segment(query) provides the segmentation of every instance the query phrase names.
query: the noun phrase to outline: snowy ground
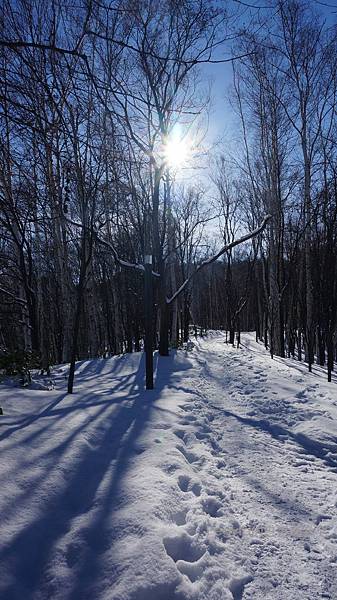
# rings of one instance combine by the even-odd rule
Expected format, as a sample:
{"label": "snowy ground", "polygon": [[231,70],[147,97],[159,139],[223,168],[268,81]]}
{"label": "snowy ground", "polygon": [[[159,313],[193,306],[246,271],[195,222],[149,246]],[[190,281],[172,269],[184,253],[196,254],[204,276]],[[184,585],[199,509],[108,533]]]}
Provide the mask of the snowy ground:
{"label": "snowy ground", "polygon": [[272,361],[250,333],[243,337],[244,347],[238,350],[225,345],[223,335],[212,333],[189,351],[178,351],[159,361],[155,391],[143,392],[143,359],[138,355],[78,363],[75,394],[67,397],[64,367],[55,372],[55,391],[19,389],[0,384],[0,401],[5,413],[0,422],[1,457],[0,472],[0,597],[4,600],[216,600],[234,599],[295,600],[337,599],[337,383],[328,384],[317,366],[311,376],[300,363],[277,359]]}

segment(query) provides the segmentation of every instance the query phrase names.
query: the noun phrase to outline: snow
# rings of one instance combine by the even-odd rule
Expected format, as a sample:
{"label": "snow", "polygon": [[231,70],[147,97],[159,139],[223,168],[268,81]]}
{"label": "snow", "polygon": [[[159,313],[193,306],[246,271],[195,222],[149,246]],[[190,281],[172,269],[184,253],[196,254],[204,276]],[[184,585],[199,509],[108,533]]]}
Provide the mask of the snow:
{"label": "snow", "polygon": [[256,344],[252,334],[242,335],[243,348],[237,349],[225,344],[222,332],[215,332],[164,359],[155,356],[156,384],[154,391],[144,391],[144,360],[140,354],[77,363],[74,395],[66,395],[66,367],[55,368],[52,375],[54,390],[43,385],[22,389],[4,383],[0,385],[0,403],[4,409],[0,431],[2,458],[0,467],[1,509],[0,559],[1,565],[0,597],[6,600],[205,600],[247,599],[312,600],[337,597],[337,382],[327,383],[323,371],[316,365],[311,375],[301,363],[284,359],[270,359],[263,346]]}

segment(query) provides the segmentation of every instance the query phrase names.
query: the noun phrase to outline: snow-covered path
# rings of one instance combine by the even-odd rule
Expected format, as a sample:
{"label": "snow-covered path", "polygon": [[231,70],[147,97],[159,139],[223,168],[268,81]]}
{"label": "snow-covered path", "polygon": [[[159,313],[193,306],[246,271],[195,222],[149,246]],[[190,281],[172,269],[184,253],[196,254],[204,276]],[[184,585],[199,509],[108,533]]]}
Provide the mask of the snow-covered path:
{"label": "snow-covered path", "polygon": [[[214,339],[198,352],[201,368],[198,385],[200,401],[195,402],[206,426],[204,433],[195,434],[205,442],[214,458],[206,463],[207,494],[217,501],[210,504],[219,508],[215,515],[227,516],[227,526],[232,526],[237,535],[231,534],[224,555],[247,572],[247,579],[237,577],[238,586],[235,592],[232,581],[229,586],[235,598],[337,598],[337,530],[336,525],[337,507],[337,464],[336,391],[330,386],[318,385],[316,378],[294,363],[289,367],[285,361],[268,361],[263,351],[248,337],[245,341],[249,344],[240,352],[228,347],[224,357],[223,340]],[[185,409],[196,411],[191,402]],[[243,591],[245,581],[250,583]],[[227,501],[223,502],[223,491]]]}
{"label": "snow-covered path", "polygon": [[303,365],[280,359],[271,360],[249,333],[243,337],[244,347],[238,350],[225,345],[222,334],[212,333],[188,352],[179,351],[159,361],[155,391],[143,392],[143,361],[138,354],[78,364],[75,396],[65,396],[65,379],[61,367],[55,377],[56,389],[49,392],[0,387],[0,400],[5,410],[0,431],[2,458],[0,469],[1,513],[0,562],[1,566],[0,597],[6,600],[87,600],[206,600],[246,599],[313,600],[321,598],[337,599],[337,385],[326,383],[318,368],[310,376]]}

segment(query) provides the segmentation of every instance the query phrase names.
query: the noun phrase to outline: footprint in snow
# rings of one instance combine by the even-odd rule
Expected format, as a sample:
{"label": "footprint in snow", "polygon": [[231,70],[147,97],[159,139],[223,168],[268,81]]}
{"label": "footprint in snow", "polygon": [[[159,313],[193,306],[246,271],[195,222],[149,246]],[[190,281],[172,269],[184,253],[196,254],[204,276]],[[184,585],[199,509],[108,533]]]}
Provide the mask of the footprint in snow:
{"label": "footprint in snow", "polygon": [[201,431],[204,433],[210,434],[212,433],[212,429],[206,425],[203,424],[201,427]]}
{"label": "footprint in snow", "polygon": [[192,583],[196,582],[203,574],[205,569],[205,555],[202,555],[198,561],[192,562],[181,560],[177,561],[176,565],[178,569],[182,574],[187,576]]}
{"label": "footprint in snow", "polygon": [[210,436],[211,435],[207,432],[196,432],[195,435],[198,440],[204,440],[209,438]]}
{"label": "footprint in snow", "polygon": [[197,420],[195,416],[191,415],[184,415],[183,420],[182,418],[181,422],[183,425],[187,425],[191,423],[196,421]]}
{"label": "footprint in snow", "polygon": [[242,600],[245,586],[253,581],[253,576],[251,575],[245,575],[245,576],[238,578],[232,578],[228,586],[233,596],[233,600]]}
{"label": "footprint in snow", "polygon": [[179,489],[183,492],[191,492],[196,496],[200,496],[201,492],[201,484],[197,482],[193,483],[190,477],[186,475],[179,475],[178,480],[178,485]]}
{"label": "footprint in snow", "polygon": [[175,447],[177,448],[177,450],[184,456],[188,463],[192,464],[193,463],[199,460],[202,458],[193,452],[188,450],[184,447],[180,445],[179,445]]}
{"label": "footprint in snow", "polygon": [[174,562],[181,561],[192,563],[198,561],[205,553],[205,548],[196,543],[190,535],[184,532],[179,535],[173,536],[168,536],[163,538],[163,543],[167,554]]}
{"label": "footprint in snow", "polygon": [[222,507],[222,505],[217,499],[212,496],[208,496],[202,500],[202,507],[205,513],[214,518],[219,516],[219,511]]}
{"label": "footprint in snow", "polygon": [[179,429],[175,429],[173,432],[177,437],[183,441],[184,441],[184,437],[186,432],[184,431],[186,430]]}
{"label": "footprint in snow", "polygon": [[184,526],[186,523],[186,517],[188,510],[189,509],[183,509],[176,512],[172,515],[172,521],[178,526]]}
{"label": "footprint in snow", "polygon": [[220,445],[217,441],[211,439],[210,444],[212,448],[211,453],[214,456],[218,456],[222,449]]}

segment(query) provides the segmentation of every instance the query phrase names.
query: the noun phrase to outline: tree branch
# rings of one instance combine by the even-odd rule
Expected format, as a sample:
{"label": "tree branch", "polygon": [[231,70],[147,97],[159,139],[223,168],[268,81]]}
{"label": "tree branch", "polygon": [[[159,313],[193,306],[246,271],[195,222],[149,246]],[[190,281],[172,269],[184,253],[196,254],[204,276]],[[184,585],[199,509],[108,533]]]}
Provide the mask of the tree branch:
{"label": "tree branch", "polygon": [[[123,259],[120,258],[116,250],[113,245],[109,242],[100,238],[96,233],[96,240],[101,244],[105,246],[110,249],[113,255],[116,262],[121,266],[127,268],[131,268],[145,273],[145,269],[144,265],[137,263],[132,263]],[[156,277],[160,277],[160,274],[154,271],[152,271],[152,275]]]}
{"label": "tree branch", "polygon": [[10,49],[15,50],[22,48],[33,48],[45,51],[50,51],[65,55],[70,55],[79,57],[83,59],[87,58],[84,53],[79,52],[77,48],[72,49],[62,48],[57,46],[53,44],[46,44],[35,42],[31,42],[20,40],[12,40],[14,41],[0,39],[0,47],[6,47]]}
{"label": "tree branch", "polygon": [[195,275],[204,267],[213,263],[227,251],[238,245],[239,245],[252,238],[255,237],[264,230],[268,222],[271,218],[271,215],[266,215],[263,220],[261,224],[254,230],[246,234],[240,238],[222,247],[220,251],[216,254],[201,262],[196,269],[183,283],[170,298],[166,298],[167,304],[171,304],[182,292]]}

